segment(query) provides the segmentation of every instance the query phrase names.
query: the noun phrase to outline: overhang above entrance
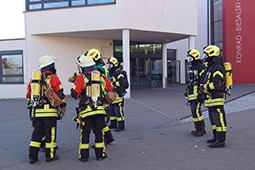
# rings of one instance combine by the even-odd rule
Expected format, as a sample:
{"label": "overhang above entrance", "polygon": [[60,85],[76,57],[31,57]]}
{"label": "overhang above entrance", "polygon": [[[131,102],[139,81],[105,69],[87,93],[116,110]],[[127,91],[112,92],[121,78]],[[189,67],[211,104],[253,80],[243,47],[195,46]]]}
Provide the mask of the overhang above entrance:
{"label": "overhang above entrance", "polygon": [[[130,32],[130,41],[148,42],[151,43],[168,43],[187,38],[191,35],[180,34],[165,32],[146,31],[142,30],[137,30],[131,29]],[[55,36],[70,37],[89,38],[105,39],[118,40],[122,40],[122,29],[118,29],[114,30],[105,30],[89,31],[69,32],[58,33],[44,34],[39,34],[42,35],[48,35]]]}

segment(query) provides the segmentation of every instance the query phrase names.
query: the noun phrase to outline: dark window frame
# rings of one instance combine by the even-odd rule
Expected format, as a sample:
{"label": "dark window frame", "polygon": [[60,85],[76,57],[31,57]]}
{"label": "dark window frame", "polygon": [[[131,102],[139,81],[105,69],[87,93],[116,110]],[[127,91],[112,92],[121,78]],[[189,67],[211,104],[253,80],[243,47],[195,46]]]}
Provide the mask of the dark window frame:
{"label": "dark window frame", "polygon": [[[24,84],[24,68],[23,55],[24,57],[23,53],[23,50],[12,50],[8,51],[0,51],[0,61],[1,65],[0,66],[0,84]],[[2,72],[2,56],[5,55],[18,55],[19,53],[22,57],[22,74],[15,74],[3,75]],[[16,82],[9,81],[8,83],[8,81],[4,81],[3,83],[2,79],[4,77],[21,77],[23,78],[22,81]]]}
{"label": "dark window frame", "polygon": [[[115,2],[110,2],[94,4],[88,4],[88,0],[85,0],[85,5],[72,5],[72,0],[46,0],[48,1],[43,0],[32,2],[29,1],[31,0],[26,0],[26,11],[30,11],[47,10],[56,9],[69,8],[80,7],[91,6],[108,5],[116,4],[116,0],[112,0]],[[54,3],[61,2],[68,2],[68,6],[48,8],[44,8],[44,4],[48,4],[56,2]],[[30,9],[29,6],[31,5],[41,5],[41,8],[37,9]]]}
{"label": "dark window frame", "polygon": [[[210,18],[211,22],[210,26],[211,30],[211,44],[215,45],[216,44],[222,44],[221,47],[219,47],[221,51],[220,54],[220,55],[222,54],[223,46],[223,38],[222,41],[218,41],[216,42],[214,38],[215,36],[214,24],[216,23],[223,22],[223,18],[216,20],[214,20],[214,3],[217,3],[217,1],[221,1],[222,4],[222,0],[210,0],[211,4],[210,2],[210,8],[211,6],[210,11],[211,11],[210,14]],[[222,35],[223,33],[223,27],[222,29]]]}

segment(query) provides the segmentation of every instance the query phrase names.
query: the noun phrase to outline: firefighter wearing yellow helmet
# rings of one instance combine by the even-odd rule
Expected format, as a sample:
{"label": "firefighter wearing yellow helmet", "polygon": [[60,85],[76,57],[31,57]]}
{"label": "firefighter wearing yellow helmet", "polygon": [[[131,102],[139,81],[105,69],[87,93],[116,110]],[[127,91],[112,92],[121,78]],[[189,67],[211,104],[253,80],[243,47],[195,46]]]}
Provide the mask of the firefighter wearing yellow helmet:
{"label": "firefighter wearing yellow helmet", "polygon": [[199,87],[203,85],[203,81],[205,76],[206,71],[206,67],[200,58],[200,54],[198,50],[194,49],[192,49],[187,51],[188,62],[189,66],[189,80],[185,95],[186,96],[190,104],[190,109],[192,114],[193,120],[195,127],[195,131],[190,132],[192,135],[197,137],[202,136],[206,133],[205,128],[205,126],[203,116],[201,112],[201,102],[197,100],[198,93],[199,91]]}
{"label": "firefighter wearing yellow helmet", "polygon": [[127,78],[126,72],[121,70],[121,68],[119,65],[118,60],[114,57],[110,57],[107,62],[107,67],[109,71],[111,78],[112,83],[117,90],[117,97],[109,106],[110,114],[110,123],[109,127],[112,128],[116,128],[115,130],[116,132],[125,130],[124,115],[124,109],[123,111],[124,104],[124,100],[123,96],[126,94],[126,90],[124,89],[127,89],[129,85]]}
{"label": "firefighter wearing yellow helmet", "polygon": [[213,45],[208,45],[210,46],[206,46],[203,50],[204,56],[204,60],[208,63],[208,67],[206,76],[205,78],[203,87],[201,89],[206,97],[205,104],[206,107],[208,107],[209,117],[213,131],[213,138],[206,141],[211,144],[208,146],[212,148],[219,147],[224,147],[225,145],[227,125],[225,112],[224,108],[225,94],[225,87],[226,89],[225,80],[225,70],[222,62],[220,56],[220,50],[217,46]]}
{"label": "firefighter wearing yellow helmet", "polygon": [[[63,92],[63,88],[62,84],[60,80],[56,74],[55,63],[58,60],[52,55],[47,55],[39,58],[40,70],[33,71],[33,77],[30,81],[28,87],[27,98],[32,101],[33,124],[34,128],[31,139],[29,151],[29,155],[30,163],[32,164],[38,161],[38,154],[40,147],[42,143],[42,139],[45,135],[45,153],[46,161],[49,162],[59,159],[56,153],[56,132],[57,120],[62,118],[65,114],[66,110],[66,100],[65,96]],[[50,89],[55,95],[59,102],[57,104],[49,99],[48,98],[45,93],[47,89]],[[58,113],[58,107],[62,108],[59,115]],[[39,94],[37,89],[35,93],[35,88],[39,88]]]}

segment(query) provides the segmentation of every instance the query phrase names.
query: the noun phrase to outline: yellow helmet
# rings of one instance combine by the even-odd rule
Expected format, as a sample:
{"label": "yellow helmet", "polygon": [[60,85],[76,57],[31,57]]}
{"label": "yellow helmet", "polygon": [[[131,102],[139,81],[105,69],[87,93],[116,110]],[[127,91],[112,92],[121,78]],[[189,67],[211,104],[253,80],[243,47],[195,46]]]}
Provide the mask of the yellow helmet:
{"label": "yellow helmet", "polygon": [[110,57],[107,62],[107,64],[113,64],[113,66],[117,67],[118,65],[118,60],[114,57]]}
{"label": "yellow helmet", "polygon": [[204,47],[203,52],[204,53],[209,57],[218,56],[219,56],[220,52],[220,50],[217,46],[213,45],[209,45],[209,46]]}
{"label": "yellow helmet", "polygon": [[86,56],[84,55],[82,55],[78,57],[77,60],[80,65],[80,63],[82,58]]}
{"label": "yellow helmet", "polygon": [[118,63],[119,64],[117,59],[114,57],[110,57],[107,62],[107,69],[111,72],[109,73],[113,73],[118,67]]}
{"label": "yellow helmet", "polygon": [[91,49],[89,50],[83,55],[92,57],[94,61],[98,61],[101,57],[100,52],[96,49]]}
{"label": "yellow helmet", "polygon": [[199,51],[195,49],[190,49],[192,50],[187,51],[187,57],[189,57],[189,56],[194,58],[195,60],[199,60],[200,58],[200,52]]}

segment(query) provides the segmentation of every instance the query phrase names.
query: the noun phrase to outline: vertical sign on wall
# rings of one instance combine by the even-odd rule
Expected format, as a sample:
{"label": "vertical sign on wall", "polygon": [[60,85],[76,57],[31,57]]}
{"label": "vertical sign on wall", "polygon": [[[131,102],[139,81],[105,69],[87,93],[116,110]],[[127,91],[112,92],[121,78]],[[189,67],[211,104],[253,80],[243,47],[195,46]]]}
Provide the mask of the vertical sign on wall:
{"label": "vertical sign on wall", "polygon": [[239,0],[223,0],[223,54],[224,60],[231,63],[233,72],[233,78],[234,84],[255,83],[255,65],[254,67],[255,61],[255,53],[253,52],[255,49],[255,42],[254,44],[255,36],[255,10],[253,9],[255,5],[255,1]]}

